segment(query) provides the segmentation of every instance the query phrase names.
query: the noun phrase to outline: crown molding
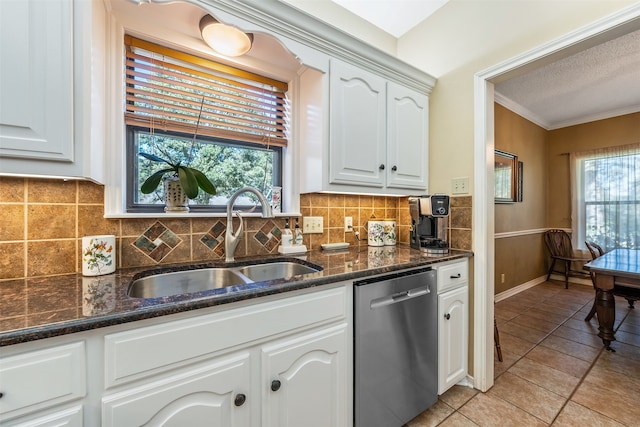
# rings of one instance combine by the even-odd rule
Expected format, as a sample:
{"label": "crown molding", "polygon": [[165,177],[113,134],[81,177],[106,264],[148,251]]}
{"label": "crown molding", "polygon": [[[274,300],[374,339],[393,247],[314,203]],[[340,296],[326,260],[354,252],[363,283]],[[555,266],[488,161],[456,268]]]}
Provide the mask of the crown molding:
{"label": "crown molding", "polygon": [[[334,58],[338,58],[349,63],[374,72],[388,79],[429,95],[436,83],[436,78],[413,66],[389,54],[315,18],[285,3],[275,0],[245,0],[241,2],[236,0],[184,0],[206,10],[223,12],[234,17],[263,28],[276,37],[281,36],[302,44]],[[130,0],[136,3],[170,3],[175,0]]]}

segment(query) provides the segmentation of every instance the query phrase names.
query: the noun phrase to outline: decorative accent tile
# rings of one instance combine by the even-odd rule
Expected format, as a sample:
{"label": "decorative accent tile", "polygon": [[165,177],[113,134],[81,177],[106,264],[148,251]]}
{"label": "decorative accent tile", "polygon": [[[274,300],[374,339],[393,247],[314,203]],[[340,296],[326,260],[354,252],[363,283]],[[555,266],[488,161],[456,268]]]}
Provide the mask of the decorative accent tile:
{"label": "decorative accent tile", "polygon": [[281,230],[277,227],[273,221],[270,220],[254,234],[254,239],[260,243],[266,250],[270,252],[280,244],[281,238]]}
{"label": "decorative accent tile", "polygon": [[224,256],[224,248],[223,244],[224,240],[224,236],[226,229],[226,225],[220,221],[217,221],[200,239],[201,242],[216,254],[219,256]]}
{"label": "decorative accent tile", "polygon": [[164,258],[176,247],[182,242],[182,239],[161,223],[158,221],[150,227],[140,236],[133,242],[133,246],[155,261],[156,262],[160,262]]}

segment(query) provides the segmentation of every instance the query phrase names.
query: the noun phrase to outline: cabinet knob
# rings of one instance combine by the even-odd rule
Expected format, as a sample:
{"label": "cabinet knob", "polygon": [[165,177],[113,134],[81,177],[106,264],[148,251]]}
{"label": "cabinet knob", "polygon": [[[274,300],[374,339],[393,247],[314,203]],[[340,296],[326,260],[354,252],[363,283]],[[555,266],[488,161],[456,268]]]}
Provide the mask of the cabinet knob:
{"label": "cabinet knob", "polygon": [[281,386],[281,381],[277,380],[273,380],[271,383],[271,390],[274,391],[274,392],[279,390]]}
{"label": "cabinet knob", "polygon": [[246,395],[241,393],[235,396],[234,402],[235,406],[241,406],[245,403],[246,399]]}
{"label": "cabinet knob", "polygon": [[459,278],[461,277],[461,273],[456,274],[458,275],[451,275],[450,278],[453,279]]}
{"label": "cabinet knob", "polygon": [[447,320],[451,319],[450,318],[450,314],[448,313],[444,315],[444,318]]}
{"label": "cabinet knob", "polygon": [[0,397],[1,399],[4,395],[4,393],[2,392],[0,392]]}
{"label": "cabinet knob", "polygon": [[395,172],[396,170],[397,172],[397,166],[394,165],[391,170]]}
{"label": "cabinet knob", "polygon": [[385,169],[385,165],[383,164],[382,163],[379,167],[380,170],[384,170]]}

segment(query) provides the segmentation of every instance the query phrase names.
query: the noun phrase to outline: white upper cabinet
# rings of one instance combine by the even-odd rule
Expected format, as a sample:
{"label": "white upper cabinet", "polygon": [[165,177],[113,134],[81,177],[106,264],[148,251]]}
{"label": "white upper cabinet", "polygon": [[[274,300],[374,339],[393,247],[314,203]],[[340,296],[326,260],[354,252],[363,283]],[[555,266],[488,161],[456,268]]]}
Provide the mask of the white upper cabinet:
{"label": "white upper cabinet", "polygon": [[386,83],[384,79],[366,71],[339,61],[335,60],[331,62],[330,81],[330,156],[329,167],[331,183],[354,184],[382,188],[385,184],[386,142]]}
{"label": "white upper cabinet", "polygon": [[428,105],[429,101],[428,96],[391,82],[387,85],[387,168],[387,187],[413,189],[427,192],[428,182]]}
{"label": "white upper cabinet", "polygon": [[103,98],[105,89],[97,80],[105,74],[100,68],[101,58],[99,46],[104,43],[104,9],[101,3],[96,2],[60,0],[25,0],[21,1],[0,1],[0,94],[0,173],[34,176],[48,176],[101,179],[102,152],[95,149],[102,146],[101,128],[103,110],[97,115],[93,114],[92,96]]}
{"label": "white upper cabinet", "polygon": [[[300,77],[301,95],[299,101],[301,160],[301,192],[330,191],[404,195],[428,192],[428,107],[429,99],[427,93],[402,85],[369,70],[332,58],[328,73],[307,69]],[[322,90],[328,79],[328,95]]]}

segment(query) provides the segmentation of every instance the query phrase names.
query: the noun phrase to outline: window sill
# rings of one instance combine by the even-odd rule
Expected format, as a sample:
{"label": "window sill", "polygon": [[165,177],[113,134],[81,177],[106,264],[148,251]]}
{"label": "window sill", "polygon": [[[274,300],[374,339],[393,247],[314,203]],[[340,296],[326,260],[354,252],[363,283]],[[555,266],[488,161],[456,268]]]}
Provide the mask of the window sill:
{"label": "window sill", "polygon": [[[158,212],[156,213],[106,213],[103,218],[112,219],[123,219],[146,218],[227,218],[227,213],[209,213],[205,212],[191,213],[162,213]],[[274,214],[276,218],[285,217],[299,217],[302,215],[298,212],[287,212],[281,213]],[[241,215],[244,218],[260,218],[262,217],[261,213],[246,213]]]}

